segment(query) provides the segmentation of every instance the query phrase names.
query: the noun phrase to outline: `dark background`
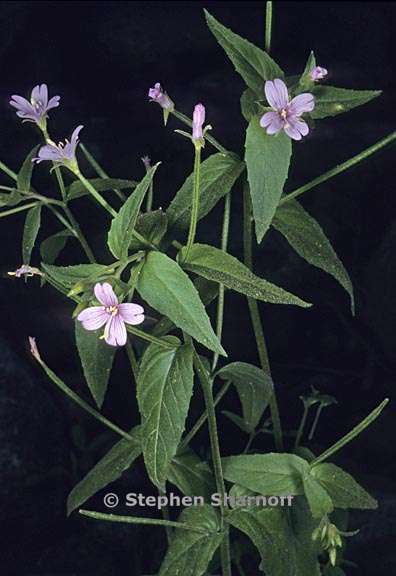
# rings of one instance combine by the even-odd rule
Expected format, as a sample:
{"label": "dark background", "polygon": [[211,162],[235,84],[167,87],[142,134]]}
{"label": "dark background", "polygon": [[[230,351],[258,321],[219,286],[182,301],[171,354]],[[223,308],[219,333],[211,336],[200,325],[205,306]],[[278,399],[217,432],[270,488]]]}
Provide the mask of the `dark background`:
{"label": "dark background", "polygon": [[[260,46],[264,43],[264,2],[17,2],[3,2],[0,7],[0,104],[1,110],[0,159],[16,170],[39,138],[34,126],[20,122],[7,103],[12,93],[27,95],[36,83],[47,82],[51,95],[61,94],[61,107],[51,113],[49,127],[55,139],[63,139],[81,122],[85,127],[80,137],[112,176],[140,179],[144,172],[140,157],[146,154],[163,162],[156,182],[155,207],[166,206],[192,168],[191,145],[172,131],[180,125],[172,118],[165,130],[158,107],[147,102],[147,89],[160,80],[180,110],[190,115],[195,102],[202,101],[217,138],[227,147],[242,152],[244,121],[238,110],[243,83],[205,25],[202,8],[206,7],[223,23]],[[36,335],[43,357],[71,387],[89,399],[74,347],[70,304],[48,286],[41,290],[35,278],[26,283],[8,279],[5,272],[20,266],[23,214],[1,220],[0,341],[0,490],[2,533],[1,572],[5,575],[110,575],[155,573],[163,550],[163,534],[155,529],[100,524],[74,515],[66,520],[65,503],[68,492],[116,440],[55,390],[30,360],[26,342],[28,335]],[[390,146],[359,166],[307,193],[301,202],[318,219],[350,273],[356,291],[357,315],[352,319],[346,295],[334,280],[303,262],[274,230],[256,252],[256,272],[315,303],[311,311],[263,304],[262,313],[285,429],[296,429],[302,412],[299,397],[313,386],[336,397],[339,405],[325,409],[311,447],[317,454],[361,420],[384,396],[393,397],[396,367],[394,294],[396,290],[396,205],[394,185],[394,146]],[[396,10],[394,2],[275,2],[273,56],[289,74],[301,73],[310,49],[314,49],[319,63],[329,69],[329,83],[343,87],[383,89],[383,96],[345,115],[319,122],[311,135],[296,145],[287,192],[365,148],[396,128],[394,109],[396,83],[394,34]],[[345,569],[347,574],[371,575],[396,574],[394,547],[396,524],[395,408],[391,403],[378,421],[335,458],[381,501],[378,511],[352,515],[352,526],[362,526],[361,532],[349,542],[347,558],[359,566]],[[227,293],[224,344],[232,359],[258,362],[244,298]],[[103,412],[126,429],[139,421],[125,355],[119,351]],[[110,257],[102,247],[109,219],[85,199],[74,203],[74,211],[104,262]],[[154,493],[139,463],[116,484],[113,491]],[[223,416],[219,418],[224,454],[238,453],[247,442],[243,434]],[[233,195],[230,252],[241,257],[241,188],[237,185]],[[219,243],[221,205],[199,226],[199,239]],[[35,184],[45,194],[57,194],[48,173],[48,165],[36,169]],[[84,262],[78,247],[71,244],[59,263]],[[47,212],[40,240],[57,230],[58,225]],[[193,443],[203,457],[208,448],[205,429]],[[190,416],[193,423],[203,406],[197,390]],[[270,437],[260,436],[253,447],[264,451],[272,448]],[[238,412],[238,399],[230,394],[221,407]],[[100,495],[86,507],[103,511]],[[0,182],[10,184],[5,175]]]}

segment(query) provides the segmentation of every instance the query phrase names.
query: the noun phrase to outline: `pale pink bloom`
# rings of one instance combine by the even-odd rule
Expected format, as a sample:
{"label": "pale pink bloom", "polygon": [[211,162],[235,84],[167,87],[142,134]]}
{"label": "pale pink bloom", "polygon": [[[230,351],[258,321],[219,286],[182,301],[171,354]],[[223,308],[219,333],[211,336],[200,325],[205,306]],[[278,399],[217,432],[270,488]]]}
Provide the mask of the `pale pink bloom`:
{"label": "pale pink bloom", "polygon": [[310,75],[311,80],[316,81],[324,79],[328,74],[328,70],[327,69],[320,66],[316,66],[311,70]]}
{"label": "pale pink bloom", "polygon": [[309,133],[309,128],[306,122],[301,119],[301,115],[306,112],[311,112],[314,108],[315,104],[313,95],[309,93],[303,93],[296,96],[290,102],[288,91],[285,83],[280,78],[273,81],[266,81],[265,86],[265,94],[268,102],[273,109],[273,111],[265,113],[260,120],[260,125],[266,129],[267,134],[275,134],[283,129],[288,136],[295,140],[300,140]]}
{"label": "pale pink bloom", "polygon": [[195,106],[193,114],[192,129],[192,140],[203,140],[203,125],[205,121],[205,108],[203,104],[200,103]]}
{"label": "pale pink bloom", "polygon": [[107,343],[112,346],[122,346],[126,344],[127,340],[127,333],[125,324],[138,325],[144,321],[144,311],[143,307],[137,304],[129,303],[119,303],[111,285],[108,283],[97,283],[94,288],[95,297],[102,305],[89,307],[80,312],[77,318],[86,330],[96,330],[104,326],[104,338]]}

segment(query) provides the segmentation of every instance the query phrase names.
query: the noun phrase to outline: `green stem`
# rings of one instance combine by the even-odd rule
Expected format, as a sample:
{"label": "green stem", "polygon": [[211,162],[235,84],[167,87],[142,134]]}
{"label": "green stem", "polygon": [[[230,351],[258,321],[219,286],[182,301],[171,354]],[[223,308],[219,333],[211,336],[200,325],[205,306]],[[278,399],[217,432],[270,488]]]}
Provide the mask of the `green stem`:
{"label": "green stem", "polygon": [[[109,175],[105,171],[88,150],[84,144],[80,143],[80,148],[82,151],[88,162],[98,175],[102,178],[109,178]],[[121,190],[115,188],[113,190],[123,202],[126,200],[126,196],[123,194]]]}
{"label": "green stem", "polygon": [[[180,450],[184,448],[188,445],[199,430],[206,421],[208,416],[207,410],[205,410],[198,419],[191,429],[186,435],[183,439],[180,444]],[[230,386],[231,382],[227,381],[222,387],[216,396],[214,401],[215,408],[225,394]]]}
{"label": "green stem", "polygon": [[4,211],[0,212],[0,218],[4,217],[20,212],[27,210],[37,205],[38,203],[39,202],[34,202],[32,203],[25,204],[21,206],[20,206]]}
{"label": "green stem", "polygon": [[288,194],[281,199],[279,205],[281,205],[291,200],[296,198],[315,187],[324,182],[343,172],[367,158],[382,148],[396,139],[396,130],[373,145],[355,156],[331,169],[320,176],[314,179],[303,186]]}
{"label": "green stem", "polygon": [[319,420],[319,418],[324,406],[323,404],[319,404],[315,416],[311,429],[308,436],[308,440],[312,440]]}
{"label": "green stem", "polygon": [[267,1],[266,4],[265,30],[265,49],[268,54],[270,53],[271,48],[272,26],[273,5],[273,1]]}
{"label": "green stem", "polygon": [[198,219],[199,211],[199,202],[200,180],[201,146],[195,146],[194,173],[194,177],[192,199],[192,203],[190,224],[188,238],[185,252],[184,256],[184,260],[187,260],[190,251],[194,243]]}
{"label": "green stem", "polygon": [[146,518],[144,517],[122,516],[111,514],[101,513],[99,512],[80,509],[79,513],[84,516],[99,520],[123,523],[147,525],[152,526],[166,526],[206,534],[208,533],[204,530],[186,523],[167,520]]}
{"label": "green stem", "polygon": [[[167,538],[168,544],[169,545],[170,545],[172,538],[172,529],[168,522],[170,522],[169,508],[166,505],[160,508],[162,513],[163,519],[166,523],[164,526]],[[158,491],[160,496],[166,495],[166,491],[161,490],[159,489]]]}
{"label": "green stem", "polygon": [[304,405],[304,410],[299,427],[297,433],[295,441],[294,448],[295,449],[299,446],[302,436],[307,418],[308,414],[309,408],[308,406]]}
{"label": "green stem", "polygon": [[101,195],[85,177],[79,171],[75,174],[84,185],[87,190],[104,209],[108,212],[114,217],[118,214],[112,207]]}
{"label": "green stem", "polygon": [[255,431],[252,431],[249,436],[248,442],[247,443],[243,452],[244,454],[248,453],[249,449],[250,449],[251,445],[254,440],[256,436],[256,435]]}
{"label": "green stem", "polygon": [[95,263],[95,257],[77,221],[73,215],[69,207],[65,203],[64,207],[64,211],[72,226],[75,232],[75,234],[79,241],[88,259],[91,263]]}
{"label": "green stem", "polygon": [[[271,374],[266,344],[264,334],[260,317],[259,308],[256,300],[248,296],[247,300],[250,314],[255,336],[258,353],[262,369],[266,373]],[[244,261],[246,266],[253,271],[252,240],[252,222],[251,209],[248,185],[246,183],[244,187]],[[273,426],[275,445],[278,451],[283,451],[283,440],[278,405],[275,391],[274,391],[269,402]]]}
{"label": "green stem", "polygon": [[35,355],[35,358],[46,373],[47,375],[57,387],[65,393],[68,397],[103,424],[121,436],[129,440],[134,440],[131,436],[116,425],[110,421],[89,405],[86,401],[81,398],[64,383],[45,363],[39,356]]}
{"label": "green stem", "polygon": [[128,340],[126,345],[126,349],[131,368],[135,381],[137,380],[138,370],[138,366],[136,358],[131,342]]}
{"label": "green stem", "polygon": [[176,347],[166,340],[161,338],[158,338],[150,334],[138,329],[131,325],[126,326],[128,332],[138,337],[151,343],[153,343],[169,349],[173,349]]}
{"label": "green stem", "polygon": [[[216,139],[206,132],[204,136],[205,140],[206,140],[210,143],[220,152],[224,154],[227,154],[228,152]],[[192,122],[190,118],[182,113],[174,109],[171,113],[185,124],[190,127],[192,127]]]}
{"label": "green stem", "polygon": [[[221,518],[221,526],[223,529],[226,510],[225,501],[225,494],[226,496],[222,467],[218,433],[217,428],[215,408],[212,389],[212,383],[208,377],[205,369],[199,356],[194,349],[193,358],[194,366],[198,375],[202,387],[208,418],[208,423],[212,458],[216,483],[216,488],[221,498],[221,504],[220,508]],[[221,546],[221,555],[223,576],[231,576],[231,566],[228,531]]]}
{"label": "green stem", "polygon": [[388,403],[390,399],[386,398],[361,422],[348,433],[344,436],[338,441],[326,450],[319,456],[310,463],[310,468],[324,461],[337,452],[357,436],[373,422],[378,418],[382,411]]}
{"label": "green stem", "polygon": [[2,162],[0,160],[0,169],[12,179],[16,182],[18,177],[16,173],[9,168]]}
{"label": "green stem", "polygon": [[[225,197],[221,243],[221,250],[227,251],[229,231],[230,221],[231,197],[231,192]],[[223,326],[224,308],[225,289],[223,284],[219,284],[219,289],[217,307],[216,334],[220,342],[221,342]],[[213,356],[212,367],[212,371],[213,373],[218,363],[219,355],[216,351]]]}
{"label": "green stem", "polygon": [[66,199],[66,191],[62,175],[59,167],[54,166],[54,170],[58,184],[61,194],[62,199],[65,203]]}

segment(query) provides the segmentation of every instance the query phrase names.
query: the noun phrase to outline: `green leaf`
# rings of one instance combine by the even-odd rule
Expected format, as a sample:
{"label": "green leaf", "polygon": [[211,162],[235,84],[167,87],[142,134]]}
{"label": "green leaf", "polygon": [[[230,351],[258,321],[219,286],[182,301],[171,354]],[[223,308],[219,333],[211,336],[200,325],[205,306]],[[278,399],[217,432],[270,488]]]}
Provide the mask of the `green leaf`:
{"label": "green leaf", "polygon": [[272,222],[272,226],[282,234],[301,257],[311,264],[330,274],[337,280],[350,296],[352,313],[354,313],[354,298],[353,287],[348,274],[331,245],[320,225],[296,200],[291,200],[279,206]]}
{"label": "green leaf", "polygon": [[[166,232],[168,223],[167,214],[160,209],[158,210],[142,214],[138,218],[136,224],[136,231],[144,237],[148,241],[156,245],[158,245]],[[133,237],[129,246],[129,250],[132,252],[148,248],[137,239]]]}
{"label": "green leaf", "polygon": [[246,150],[245,157],[248,172],[248,176],[257,240],[260,243],[270,225],[279,203],[288,173],[292,150],[291,140],[283,131],[276,135],[268,135],[265,130],[260,126],[258,118],[252,118],[247,129],[245,146]]}
{"label": "green leaf", "polygon": [[245,39],[236,34],[218,22],[210,13],[205,10],[206,20],[209,28],[232,62],[237,72],[241,75],[248,87],[252,89],[256,94],[262,96],[265,81],[283,77],[283,72],[271,57],[267,53]]}
{"label": "green leaf", "polygon": [[193,387],[193,377],[192,348],[190,344],[179,345],[179,340],[171,335],[165,339],[175,344],[175,349],[167,349],[157,344],[151,344],[145,352],[141,361],[137,383],[137,398],[142,420],[143,453],[147,471],[153,483],[161,489],[165,489],[165,484],[171,462],[176,453],[184,429]]}
{"label": "green leaf", "polygon": [[137,289],[143,299],[152,307],[169,318],[173,323],[208,348],[221,354],[226,355],[218,339],[211,326],[209,319],[195,287],[187,275],[174,260],[162,253],[153,251],[148,253],[137,283]]}
{"label": "green leaf", "polygon": [[[137,186],[137,182],[131,180],[107,178],[92,178],[87,181],[99,192],[104,192],[109,190],[120,189],[134,188]],[[84,184],[80,180],[76,180],[66,188],[67,199],[70,200],[78,198],[89,194]]]}
{"label": "green leaf", "polygon": [[41,219],[41,204],[33,207],[28,211],[26,216],[23,234],[22,249],[22,260],[24,264],[30,264],[31,254],[36,241],[37,235],[40,227]]}
{"label": "green leaf", "polygon": [[310,113],[313,119],[319,119],[340,114],[348,111],[356,107],[364,104],[381,94],[381,90],[353,90],[333,87],[326,85],[315,85],[311,90],[315,97],[315,109]]}
{"label": "green leaf", "polygon": [[[228,154],[217,153],[212,155],[201,164],[200,171],[200,195],[198,219],[202,218],[208,214],[222,197],[229,193],[238,177],[244,169],[244,164],[236,155],[228,153]],[[167,213],[169,225],[169,229],[176,232],[183,232],[189,228],[191,216],[191,208],[193,184],[193,173],[186,180],[175,196],[168,208]]]}
{"label": "green leaf", "polygon": [[286,494],[295,495],[303,493],[303,486],[302,479],[304,474],[308,473],[309,467],[308,463],[298,456],[291,454],[285,454],[270,453],[266,454],[243,455],[222,458],[224,478],[263,495],[282,495]]}
{"label": "green leaf", "polygon": [[234,362],[220,369],[217,374],[220,378],[230,381],[235,385],[242,404],[243,418],[249,432],[254,431],[260,420],[268,404],[273,393],[273,384],[271,376],[267,373],[253,365],[242,362]]}
{"label": "green leaf", "polygon": [[282,508],[260,507],[235,508],[227,518],[230,524],[247,535],[255,545],[261,556],[260,570],[264,571],[267,576],[319,576],[320,572],[316,549],[311,537],[314,526],[313,522],[305,503],[295,498],[291,507],[286,510]]}
{"label": "green leaf", "polygon": [[242,417],[238,416],[238,415],[226,410],[223,410],[222,413],[224,415],[228,418],[237,426],[243,431],[248,434],[251,433],[251,428]]}
{"label": "green leaf", "polygon": [[304,71],[302,77],[303,78],[304,76],[308,76],[312,70],[316,67],[316,60],[315,55],[313,51],[311,51],[307,60]]}
{"label": "green leaf", "polygon": [[219,521],[216,511],[209,505],[186,508],[179,517],[179,521],[187,523],[195,527],[207,531],[201,533],[199,532],[176,530],[174,537],[172,539],[158,576],[203,576],[206,572],[209,564],[216,550],[219,546],[224,536],[219,531]]}
{"label": "green leaf", "polygon": [[325,488],[309,473],[303,476],[304,491],[312,514],[312,517],[320,519],[324,516],[331,513],[334,509],[334,507],[331,498]]}
{"label": "green leaf", "polygon": [[98,331],[89,331],[85,330],[80,322],[76,320],[75,327],[75,333],[76,343],[86,381],[94,399],[98,407],[101,408],[107,388],[116,348],[107,344],[99,336]]}
{"label": "green leaf", "polygon": [[43,241],[40,246],[40,251],[41,257],[44,262],[48,264],[53,264],[65,246],[69,237],[74,237],[74,235],[67,229],[61,231],[50,236]]}
{"label": "green leaf", "polygon": [[247,122],[248,122],[255,116],[259,113],[259,108],[257,102],[257,96],[251,89],[247,88],[242,94],[240,100],[241,110],[242,114]]}
{"label": "green leaf", "polygon": [[140,427],[136,427],[129,432],[133,440],[122,439],[114,445],[111,449],[89,472],[73,489],[69,495],[67,501],[67,510],[69,515],[74,510],[79,507],[97,492],[120,477],[125,470],[127,470],[141,453],[141,444]]}
{"label": "green leaf", "polygon": [[184,256],[187,248],[183,248],[179,253],[178,258],[184,268],[208,279],[224,285],[229,288],[246,295],[262,301],[280,304],[292,304],[304,307],[308,307],[312,304],[305,302],[296,296],[269,282],[255,275],[243,264],[234,257],[227,253],[215,247],[203,244],[194,244],[190,250],[188,256],[188,260],[184,262]]}
{"label": "green leaf", "polygon": [[23,198],[19,191],[15,189],[13,189],[9,192],[4,193],[0,193],[0,207],[10,206],[14,206],[18,204],[22,199]]}
{"label": "green leaf", "polygon": [[128,250],[139,213],[141,205],[155,173],[160,163],[158,163],[150,169],[138,185],[133,193],[125,202],[119,211],[117,215],[113,218],[108,236],[108,245],[113,255],[117,258],[122,259],[126,258],[128,254]]}
{"label": "green leaf", "polygon": [[31,151],[25,159],[23,163],[17,176],[17,190],[26,192],[30,191],[32,174],[34,166],[32,159],[36,157],[39,146],[37,144]]}
{"label": "green leaf", "polygon": [[190,496],[202,496],[206,500],[210,500],[212,494],[216,492],[214,478],[210,468],[206,462],[201,461],[195,453],[188,449],[178,454],[172,460],[168,472],[168,481],[172,483],[184,494]]}
{"label": "green leaf", "polygon": [[77,283],[90,281],[94,283],[104,275],[109,272],[109,268],[107,266],[99,264],[83,264],[63,267],[42,263],[42,268],[51,281],[64,291],[69,292]]}
{"label": "green leaf", "polygon": [[373,509],[378,507],[377,501],[373,498],[355,481],[353,477],[340,468],[333,464],[328,463],[324,463],[313,466],[311,474],[316,478],[329,494],[336,508],[344,508]]}
{"label": "green leaf", "polygon": [[251,507],[247,508],[238,508],[233,510],[227,519],[230,524],[248,536],[252,541],[260,553],[262,563],[260,567],[265,571],[266,576],[293,576],[298,573],[294,571],[291,558],[293,553],[292,544],[290,540],[290,529],[287,521],[287,517],[282,508],[270,508]]}

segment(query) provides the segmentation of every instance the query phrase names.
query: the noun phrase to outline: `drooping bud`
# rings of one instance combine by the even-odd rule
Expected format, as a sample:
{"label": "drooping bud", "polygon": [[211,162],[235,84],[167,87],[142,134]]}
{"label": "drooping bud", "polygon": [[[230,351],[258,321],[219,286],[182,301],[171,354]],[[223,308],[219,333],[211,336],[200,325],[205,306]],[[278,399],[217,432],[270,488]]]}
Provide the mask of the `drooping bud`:
{"label": "drooping bud", "polygon": [[312,81],[318,81],[323,79],[328,75],[328,71],[327,69],[320,66],[316,66],[311,70],[310,75],[310,77]]}

